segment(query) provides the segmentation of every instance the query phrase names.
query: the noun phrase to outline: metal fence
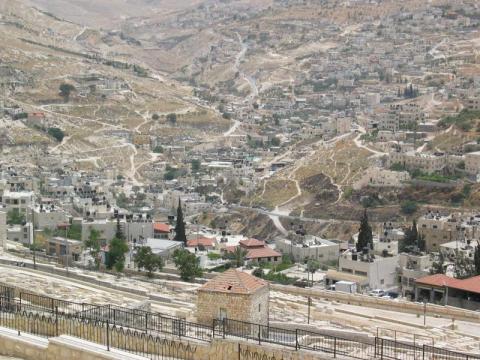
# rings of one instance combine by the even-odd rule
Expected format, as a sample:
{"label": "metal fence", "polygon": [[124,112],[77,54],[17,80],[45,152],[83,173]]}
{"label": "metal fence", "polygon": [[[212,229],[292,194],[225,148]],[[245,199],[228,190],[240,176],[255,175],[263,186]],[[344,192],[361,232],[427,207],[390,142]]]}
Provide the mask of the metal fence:
{"label": "metal fence", "polygon": [[141,352],[146,350],[168,354],[173,351],[185,351],[179,347],[172,350],[165,350],[168,346],[165,335],[181,338],[194,339],[209,342],[216,338],[234,338],[253,341],[259,344],[266,343],[276,344],[297,350],[301,349],[322,352],[349,358],[366,360],[374,358],[383,359],[416,360],[467,360],[480,359],[480,355],[466,354],[427,345],[422,345],[383,338],[378,336],[363,339],[333,336],[301,329],[282,328],[229,319],[214,320],[211,326],[187,321],[181,318],[136,309],[132,309],[109,305],[102,306],[64,301],[26,292],[16,292],[10,288],[0,286],[0,325],[42,336],[55,336],[55,334],[65,334],[82,338],[91,337],[91,341],[129,351]]}
{"label": "metal fence", "polygon": [[393,360],[469,360],[480,359],[479,355],[461,353],[426,345],[418,345],[377,337],[362,340],[328,335],[300,329],[288,329],[273,327],[228,319],[214,321],[215,337],[247,339],[256,341],[258,344],[271,343],[297,349],[302,349],[332,354],[334,358],[338,356],[356,359],[369,360],[374,358]]}
{"label": "metal fence", "polygon": [[176,359],[193,360],[197,347],[189,343],[172,340],[159,336],[148,334],[146,332],[115,325],[105,321],[78,317],[72,314],[62,314],[57,309],[52,313],[45,313],[44,309],[34,306],[27,306],[18,300],[1,301],[0,314],[0,325],[17,330],[19,336],[23,333],[28,333],[47,338],[62,335],[69,335],[105,346],[108,351],[113,348],[149,358],[155,360],[169,360]]}

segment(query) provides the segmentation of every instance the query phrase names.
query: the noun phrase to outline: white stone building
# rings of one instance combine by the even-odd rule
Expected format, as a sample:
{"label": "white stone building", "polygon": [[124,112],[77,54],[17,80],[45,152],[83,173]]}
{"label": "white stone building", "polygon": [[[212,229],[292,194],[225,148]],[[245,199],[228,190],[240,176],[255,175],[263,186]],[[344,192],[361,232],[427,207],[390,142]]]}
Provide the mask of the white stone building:
{"label": "white stone building", "polygon": [[331,241],[310,235],[296,237],[295,239],[277,238],[275,242],[277,251],[278,250],[285,254],[290,254],[295,260],[295,262],[302,262],[306,259],[315,259],[322,263],[328,263],[337,260],[339,255],[339,244],[335,243]]}

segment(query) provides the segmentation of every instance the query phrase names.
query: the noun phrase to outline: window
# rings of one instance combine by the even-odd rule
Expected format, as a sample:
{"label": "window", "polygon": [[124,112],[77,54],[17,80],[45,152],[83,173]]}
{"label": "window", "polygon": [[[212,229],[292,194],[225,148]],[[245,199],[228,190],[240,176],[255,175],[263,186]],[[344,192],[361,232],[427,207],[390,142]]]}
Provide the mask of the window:
{"label": "window", "polygon": [[383,285],[384,283],[384,279],[381,279],[380,283]]}

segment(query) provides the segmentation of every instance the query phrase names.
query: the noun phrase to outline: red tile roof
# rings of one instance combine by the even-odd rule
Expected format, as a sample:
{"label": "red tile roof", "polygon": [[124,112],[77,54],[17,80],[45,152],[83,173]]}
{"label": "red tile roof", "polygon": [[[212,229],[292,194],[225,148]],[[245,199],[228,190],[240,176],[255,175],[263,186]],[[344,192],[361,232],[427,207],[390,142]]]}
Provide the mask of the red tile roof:
{"label": "red tile roof", "polygon": [[468,279],[457,279],[449,277],[443,274],[434,274],[436,275],[427,276],[416,280],[417,284],[433,286],[440,287],[447,287],[480,294],[480,276],[476,276]]}
{"label": "red tile roof", "polygon": [[235,252],[235,251],[237,247],[238,246],[234,246],[234,245],[232,246],[225,246],[224,249],[226,252],[232,253]]}
{"label": "red tile roof", "polygon": [[278,252],[266,246],[262,248],[253,248],[249,250],[248,251],[246,258],[249,259],[267,258],[270,257],[282,257],[281,253]]}
{"label": "red tile roof", "polygon": [[201,245],[207,247],[213,247],[216,243],[216,239],[213,238],[201,237],[199,238],[198,238],[190,240],[187,241],[187,247],[196,247]]}
{"label": "red tile roof", "polygon": [[208,291],[238,294],[251,294],[264,287],[269,285],[267,282],[254,276],[241,271],[238,271],[234,269],[229,269],[206,283],[201,288],[200,286],[199,291]]}
{"label": "red tile roof", "polygon": [[154,231],[157,232],[169,233],[170,231],[170,226],[169,224],[159,223],[154,223]]}
{"label": "red tile roof", "polygon": [[264,241],[262,241],[255,239],[251,238],[251,239],[242,240],[238,243],[242,246],[245,247],[258,247],[265,246],[265,245]]}

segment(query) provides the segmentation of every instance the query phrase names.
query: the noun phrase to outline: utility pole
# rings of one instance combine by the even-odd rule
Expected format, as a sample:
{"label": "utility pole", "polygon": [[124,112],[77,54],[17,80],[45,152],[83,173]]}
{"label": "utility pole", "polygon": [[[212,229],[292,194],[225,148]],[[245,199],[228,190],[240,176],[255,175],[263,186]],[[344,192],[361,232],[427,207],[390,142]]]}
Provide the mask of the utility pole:
{"label": "utility pole", "polygon": [[428,301],[424,300],[424,328],[426,325],[426,312],[427,302]]}
{"label": "utility pole", "polygon": [[310,296],[308,296],[308,311],[307,324],[311,323],[310,322],[310,313],[312,301]]}
{"label": "utility pole", "polygon": [[69,259],[69,252],[68,235],[68,230],[69,226],[70,225],[66,224],[65,229],[65,240],[66,258],[65,256],[66,262],[66,269],[67,277],[69,274],[69,263],[68,265]]}

